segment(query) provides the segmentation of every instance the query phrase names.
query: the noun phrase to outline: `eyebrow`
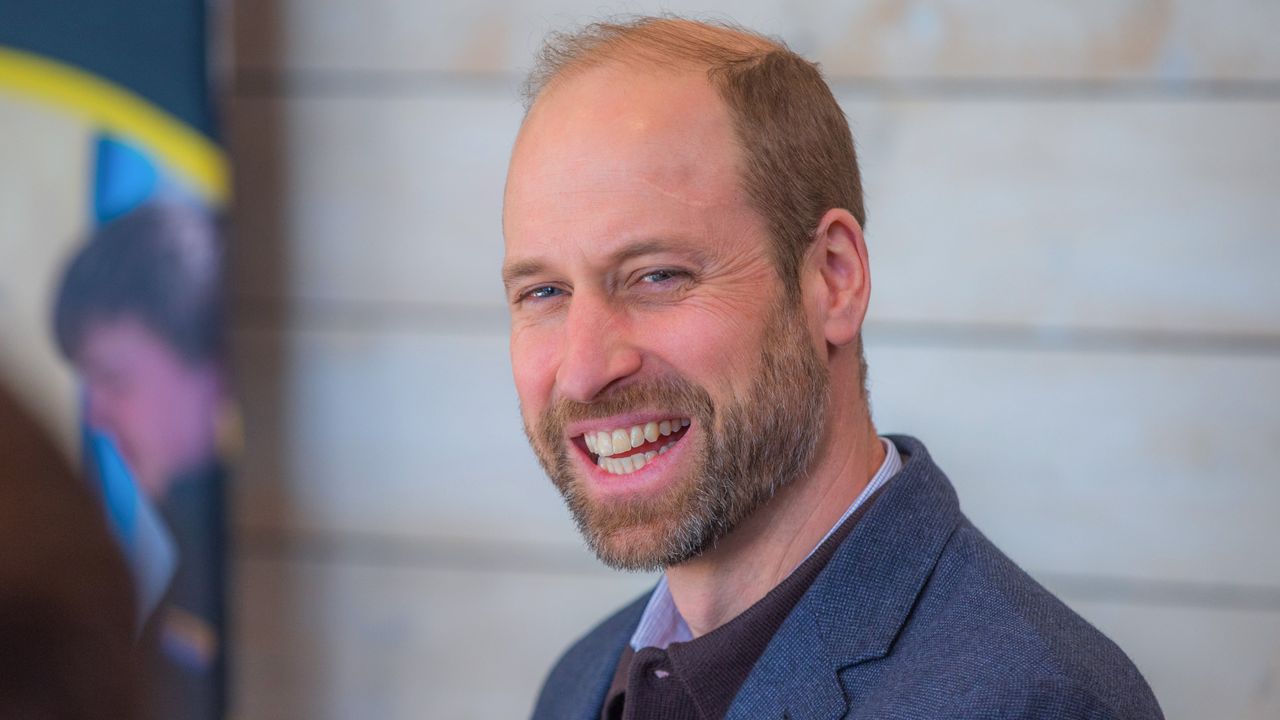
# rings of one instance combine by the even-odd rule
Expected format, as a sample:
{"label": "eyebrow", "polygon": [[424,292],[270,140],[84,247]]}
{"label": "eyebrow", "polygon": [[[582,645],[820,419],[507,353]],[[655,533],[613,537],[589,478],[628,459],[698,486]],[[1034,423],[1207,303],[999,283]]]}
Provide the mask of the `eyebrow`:
{"label": "eyebrow", "polygon": [[[686,244],[675,240],[659,238],[638,241],[620,249],[611,254],[608,259],[609,263],[615,265],[637,257],[664,252],[679,252],[685,254],[699,255]],[[525,278],[543,273],[548,266],[541,259],[526,259],[511,263],[503,268],[502,274],[504,285],[508,288]]]}
{"label": "eyebrow", "polygon": [[534,259],[528,259],[505,265],[502,271],[502,275],[504,286],[508,289],[517,282],[527,277],[539,274],[544,271],[545,265],[541,261]]}

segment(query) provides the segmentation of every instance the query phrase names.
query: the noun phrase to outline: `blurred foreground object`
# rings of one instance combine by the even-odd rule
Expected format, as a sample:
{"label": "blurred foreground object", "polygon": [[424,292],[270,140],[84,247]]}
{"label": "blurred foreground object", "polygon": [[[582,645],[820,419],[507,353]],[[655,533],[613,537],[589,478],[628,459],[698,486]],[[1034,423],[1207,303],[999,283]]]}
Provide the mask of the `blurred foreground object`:
{"label": "blurred foreground object", "polygon": [[0,718],[97,718],[116,720],[139,716],[139,659],[134,639],[134,600],[128,572],[92,493],[73,473],[50,439],[4,389],[0,388],[0,697]]}

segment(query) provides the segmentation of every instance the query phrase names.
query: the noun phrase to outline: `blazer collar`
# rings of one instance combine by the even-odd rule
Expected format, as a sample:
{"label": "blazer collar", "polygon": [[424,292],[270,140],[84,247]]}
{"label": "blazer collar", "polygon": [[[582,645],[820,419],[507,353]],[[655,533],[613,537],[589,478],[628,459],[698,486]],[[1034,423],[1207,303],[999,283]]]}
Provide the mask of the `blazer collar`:
{"label": "blazer collar", "polygon": [[947,542],[963,519],[955,492],[944,474],[932,461],[922,443],[908,436],[889,436],[904,457],[904,468],[890,481],[773,638],[736,697],[727,718],[787,717],[796,720],[826,720],[843,716],[849,708],[837,674],[847,667],[887,655]]}

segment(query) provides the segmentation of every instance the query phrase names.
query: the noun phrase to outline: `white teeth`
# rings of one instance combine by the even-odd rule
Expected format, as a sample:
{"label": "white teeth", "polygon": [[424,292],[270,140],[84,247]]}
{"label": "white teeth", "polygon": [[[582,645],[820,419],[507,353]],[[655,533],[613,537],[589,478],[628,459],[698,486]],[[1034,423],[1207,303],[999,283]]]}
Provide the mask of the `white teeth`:
{"label": "white teeth", "polygon": [[657,441],[659,437],[668,436],[691,424],[688,419],[670,419],[658,422],[650,421],[645,424],[605,431],[586,432],[583,437],[588,450],[601,457],[609,457],[646,444]]}
{"label": "white teeth", "polygon": [[644,439],[649,442],[652,442],[657,440],[659,436],[658,423],[650,421],[644,426],[643,433]]}
{"label": "white teeth", "polygon": [[676,444],[676,440],[665,444],[660,447],[657,454],[664,454],[672,448]]}
{"label": "white teeth", "polygon": [[666,453],[676,442],[672,441],[662,446],[656,451],[652,450],[620,458],[599,456],[597,460],[598,466],[609,473],[617,475],[628,474],[639,470],[652,461],[658,456]]}

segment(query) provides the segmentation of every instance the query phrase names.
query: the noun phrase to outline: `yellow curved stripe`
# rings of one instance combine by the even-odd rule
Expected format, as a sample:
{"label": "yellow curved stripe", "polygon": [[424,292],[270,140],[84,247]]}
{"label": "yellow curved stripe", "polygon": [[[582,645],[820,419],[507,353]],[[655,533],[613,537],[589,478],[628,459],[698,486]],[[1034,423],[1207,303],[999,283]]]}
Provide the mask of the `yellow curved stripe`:
{"label": "yellow curved stripe", "polygon": [[228,163],[222,150],[210,140],[137,94],[76,68],[34,54],[0,46],[0,89],[8,88],[21,94],[66,108],[111,132],[129,138],[144,147],[184,178],[210,203],[224,205],[229,193]]}

